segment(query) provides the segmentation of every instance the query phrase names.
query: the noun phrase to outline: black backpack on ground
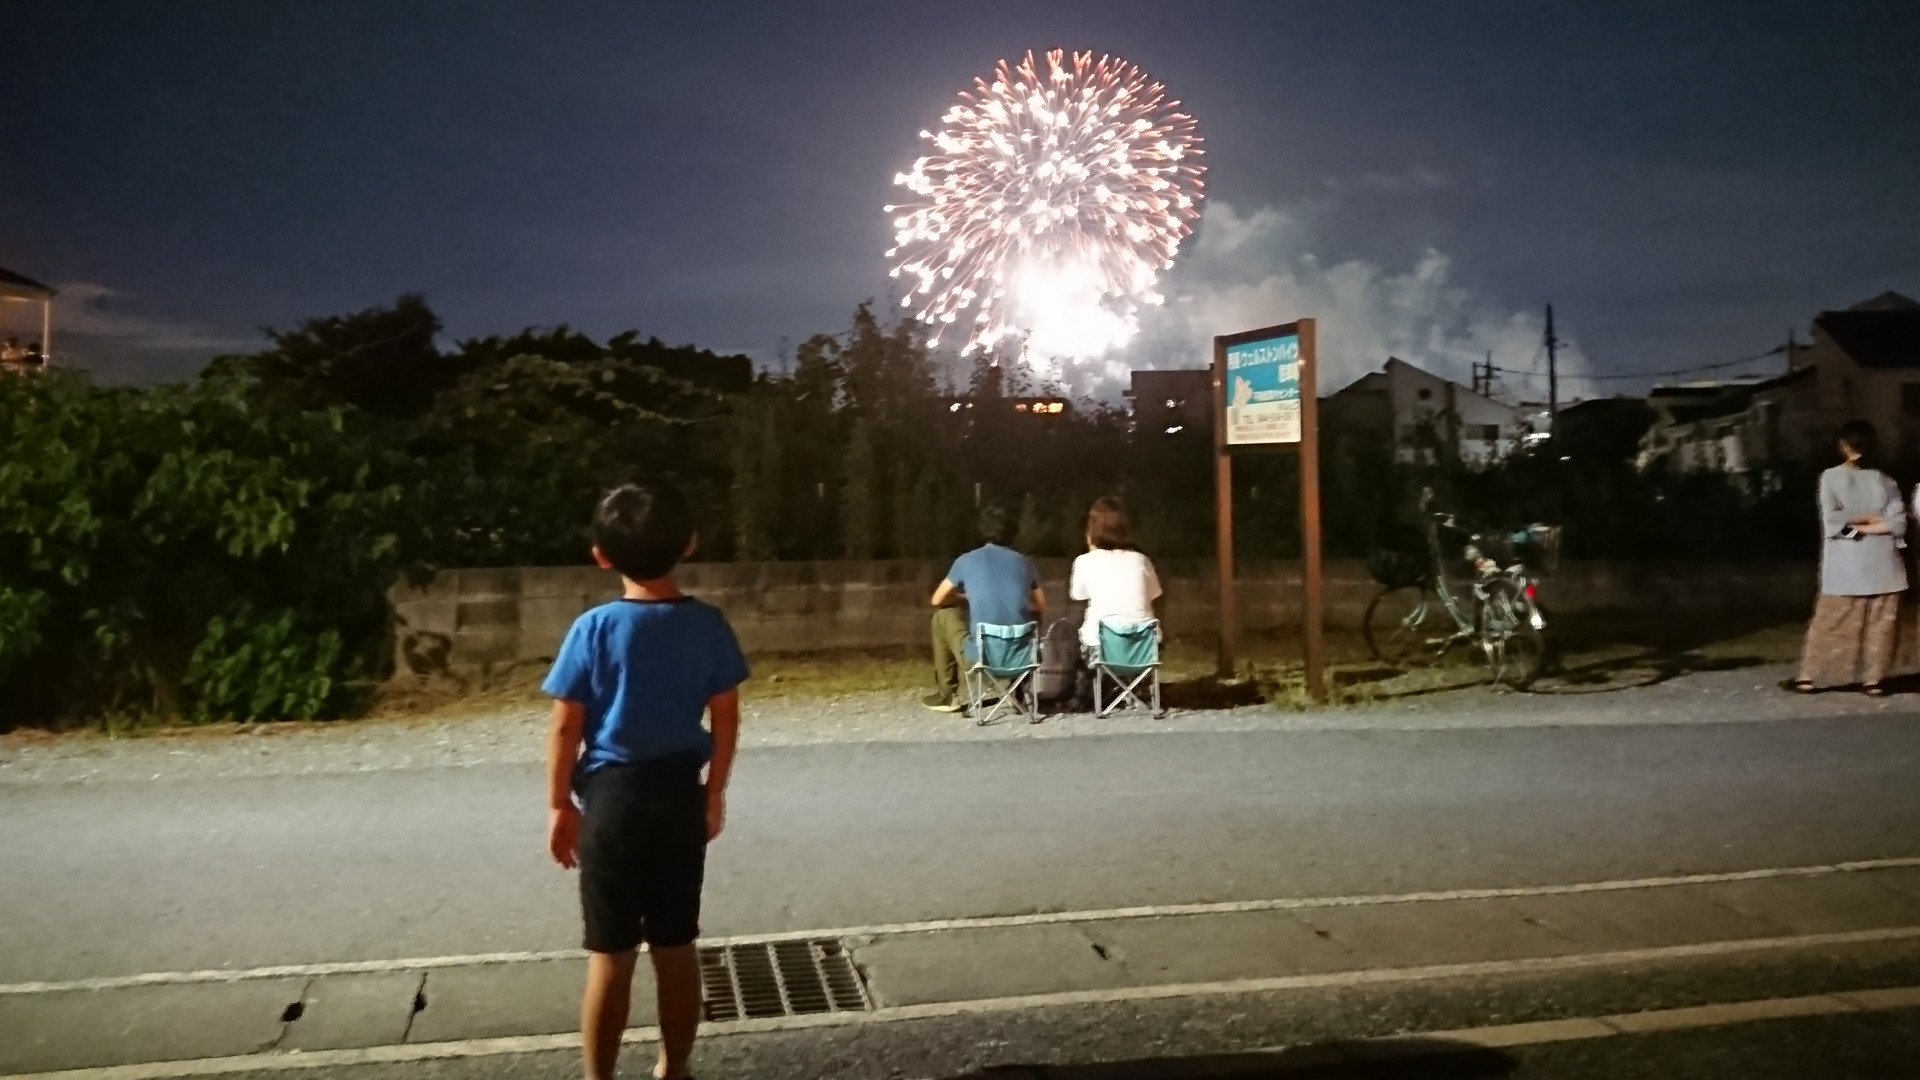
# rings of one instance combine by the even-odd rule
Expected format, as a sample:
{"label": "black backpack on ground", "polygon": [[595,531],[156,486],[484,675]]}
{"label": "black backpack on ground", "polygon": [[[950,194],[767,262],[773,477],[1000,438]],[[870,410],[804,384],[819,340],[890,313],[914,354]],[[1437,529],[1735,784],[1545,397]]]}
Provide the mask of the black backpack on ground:
{"label": "black backpack on ground", "polygon": [[1075,696],[1077,674],[1081,665],[1078,622],[1060,617],[1048,625],[1040,641],[1040,665],[1034,676],[1036,696],[1043,702],[1061,702]]}

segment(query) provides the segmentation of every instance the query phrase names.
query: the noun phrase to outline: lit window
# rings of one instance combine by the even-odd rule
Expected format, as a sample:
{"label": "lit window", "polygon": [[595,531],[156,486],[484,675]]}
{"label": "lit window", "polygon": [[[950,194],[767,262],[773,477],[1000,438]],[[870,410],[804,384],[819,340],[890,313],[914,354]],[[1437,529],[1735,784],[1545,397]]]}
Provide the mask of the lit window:
{"label": "lit window", "polygon": [[1177,399],[1170,398],[1166,400],[1165,404],[1168,409],[1173,409],[1178,407],[1180,403]]}
{"label": "lit window", "polygon": [[950,406],[950,412],[958,413],[962,407],[962,403],[956,402]]}
{"label": "lit window", "polygon": [[1176,434],[1184,430],[1184,425],[1174,425],[1165,429],[1165,433],[1169,435]]}

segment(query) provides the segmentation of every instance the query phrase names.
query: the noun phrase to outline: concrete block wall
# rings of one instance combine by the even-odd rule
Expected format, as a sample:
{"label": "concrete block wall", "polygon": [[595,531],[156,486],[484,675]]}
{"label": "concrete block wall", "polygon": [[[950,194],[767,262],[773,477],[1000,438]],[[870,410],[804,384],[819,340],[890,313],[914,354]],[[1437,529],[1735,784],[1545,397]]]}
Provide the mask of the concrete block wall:
{"label": "concrete block wall", "polygon": [[[677,573],[683,589],[723,609],[749,654],[900,645],[919,647],[928,640],[928,598],[949,562],[897,560],[858,562],[690,563]],[[420,587],[401,583],[389,593],[396,628],[396,674],[472,672],[550,659],[576,616],[621,594],[618,576],[585,566],[445,570]],[[1817,574],[1811,563],[1647,563],[1568,563],[1542,585],[1548,611],[1641,610],[1666,616],[1705,618],[1730,610],[1792,613],[1810,609]],[[1255,561],[1238,565],[1236,597],[1243,627],[1257,631],[1297,625],[1301,616],[1301,573],[1297,562]],[[1166,593],[1160,611],[1168,634],[1209,635],[1214,628],[1215,586],[1211,560],[1155,560]],[[1362,562],[1334,560],[1326,565],[1327,624],[1334,629],[1356,629],[1376,588]],[[1051,613],[1065,612],[1068,560],[1037,560]]]}

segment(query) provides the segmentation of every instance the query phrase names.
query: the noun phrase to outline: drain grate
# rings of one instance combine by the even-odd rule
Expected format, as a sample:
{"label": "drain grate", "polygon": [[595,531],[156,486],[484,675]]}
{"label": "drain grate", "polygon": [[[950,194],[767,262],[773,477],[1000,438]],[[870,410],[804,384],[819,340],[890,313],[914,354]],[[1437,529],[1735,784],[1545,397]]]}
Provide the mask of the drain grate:
{"label": "drain grate", "polygon": [[706,1018],[712,1021],[763,1018],[822,1013],[870,1011],[873,1007],[865,982],[841,941],[830,939],[811,939],[700,948]]}

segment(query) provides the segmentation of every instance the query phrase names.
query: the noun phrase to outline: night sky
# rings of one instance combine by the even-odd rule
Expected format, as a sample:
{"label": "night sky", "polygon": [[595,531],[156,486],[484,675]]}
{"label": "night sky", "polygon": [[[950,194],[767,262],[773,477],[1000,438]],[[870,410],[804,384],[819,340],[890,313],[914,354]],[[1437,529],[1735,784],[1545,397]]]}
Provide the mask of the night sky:
{"label": "night sky", "polygon": [[[1892,289],[1920,297],[1920,9],[1910,2],[1064,3],[91,3],[7,3],[8,71],[0,128],[0,264],[62,288],[54,343],[106,379],[151,381],[190,374],[215,353],[257,348],[260,328],[360,309],[418,290],[443,314],[450,339],[563,323],[602,336],[627,329],[772,362],[784,342],[842,329],[862,298],[887,296],[885,203],[952,96],[1003,57],[1056,46],[1121,54],[1166,84],[1199,119],[1209,162],[1207,216],[1162,287],[1169,297],[1129,354],[1088,370],[1083,386],[1124,368],[1198,362],[1208,336],[1314,314],[1334,386],[1395,354],[1458,377],[1488,350],[1503,368],[1538,369],[1541,309],[1552,301],[1575,369],[1607,374],[1660,371],[1763,353],[1817,313]],[[1567,397],[1638,387],[1624,381],[1570,384]],[[1536,380],[1509,375],[1503,393],[1539,396]]]}

